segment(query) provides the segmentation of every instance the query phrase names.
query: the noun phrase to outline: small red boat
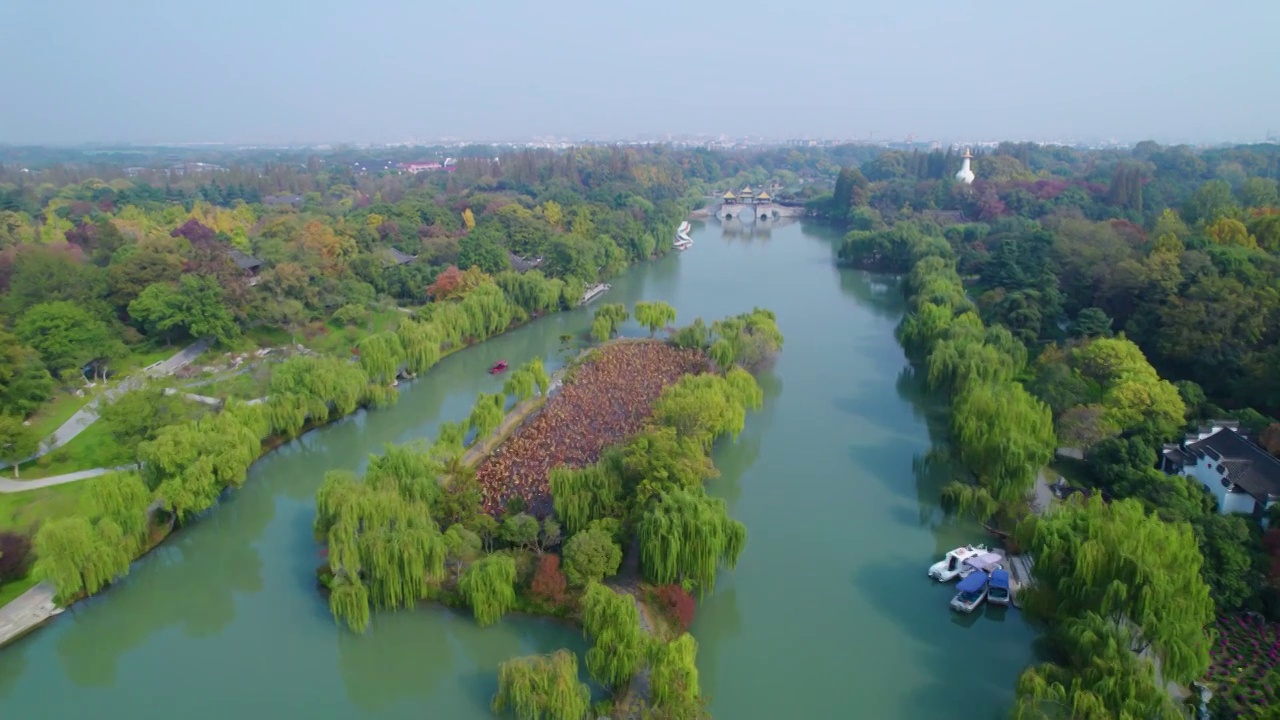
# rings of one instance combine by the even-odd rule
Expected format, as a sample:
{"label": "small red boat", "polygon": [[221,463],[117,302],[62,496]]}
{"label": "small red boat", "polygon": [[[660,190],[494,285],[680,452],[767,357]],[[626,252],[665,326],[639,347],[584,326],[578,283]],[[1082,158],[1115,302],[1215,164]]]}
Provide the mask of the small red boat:
{"label": "small red boat", "polygon": [[507,362],[503,360],[494,364],[489,370],[489,374],[497,374],[502,372],[506,370],[508,366]]}

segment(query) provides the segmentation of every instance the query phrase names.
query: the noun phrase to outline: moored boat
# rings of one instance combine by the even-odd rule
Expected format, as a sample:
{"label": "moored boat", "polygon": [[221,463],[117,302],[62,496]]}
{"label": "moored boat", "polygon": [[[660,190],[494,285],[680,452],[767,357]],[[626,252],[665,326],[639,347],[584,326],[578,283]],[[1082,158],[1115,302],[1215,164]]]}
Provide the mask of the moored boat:
{"label": "moored boat", "polygon": [[987,601],[994,605],[1007,606],[1011,603],[1010,580],[1009,571],[1002,569],[996,569],[991,572],[988,585],[988,594]]}
{"label": "moored boat", "polygon": [[500,360],[492,366],[489,370],[489,374],[496,374],[500,373],[504,371],[508,368],[508,363],[504,360]]}
{"label": "moored boat", "polygon": [[957,593],[950,602],[950,608],[958,612],[971,613],[987,599],[989,578],[986,572],[974,572],[961,580],[957,586]]}
{"label": "moored boat", "polygon": [[943,560],[936,563],[929,568],[928,573],[929,577],[942,582],[947,582],[966,576],[972,572],[973,568],[964,562],[970,558],[987,554],[988,550],[985,545],[968,545],[956,548],[946,553]]}

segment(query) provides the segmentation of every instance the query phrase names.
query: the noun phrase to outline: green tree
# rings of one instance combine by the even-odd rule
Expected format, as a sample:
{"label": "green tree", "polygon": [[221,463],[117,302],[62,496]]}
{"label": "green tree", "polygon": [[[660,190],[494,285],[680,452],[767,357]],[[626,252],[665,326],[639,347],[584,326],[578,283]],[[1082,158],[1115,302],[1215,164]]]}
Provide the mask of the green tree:
{"label": "green tree", "polygon": [[191,414],[188,402],[177,396],[166,394],[161,386],[151,386],[131,390],[119,396],[100,410],[100,421],[106,424],[118,449],[118,458],[130,461],[136,460],[138,447],[141,443],[154,440],[162,428],[185,421]]}
{"label": "green tree", "polygon": [[410,373],[417,375],[429,369],[439,361],[441,354],[441,337],[438,329],[432,324],[419,322],[405,318],[399,323],[395,332],[400,342],[407,368]]}
{"label": "green tree", "polygon": [[620,303],[607,303],[599,306],[595,311],[593,316],[592,335],[595,339],[603,341],[617,334],[621,326],[627,321],[630,316],[625,306]]}
{"label": "green tree", "polygon": [[487,394],[481,392],[468,418],[467,424],[476,430],[474,443],[478,444],[482,443],[500,427],[505,416],[505,396],[501,393]]}
{"label": "green tree", "polygon": [[0,415],[0,459],[11,464],[15,478],[19,478],[19,463],[32,456],[39,449],[40,439],[32,427],[25,425],[21,418],[8,415]]}
{"label": "green tree", "polygon": [[38,558],[32,570],[36,578],[53,583],[59,602],[66,603],[84,595],[93,595],[112,580],[127,574],[132,557],[129,551],[131,543],[126,540],[119,526],[109,520],[103,520],[94,525],[87,517],[77,515],[51,520],[43,524],[35,537],[34,546]]}
{"label": "green tree", "polygon": [[480,559],[467,568],[459,580],[458,588],[473,610],[474,617],[479,625],[486,626],[495,623],[516,604],[514,585],[516,578],[516,568],[514,560],[510,556],[498,554],[491,554]]}
{"label": "green tree", "polygon": [[1202,574],[1216,606],[1220,611],[1241,608],[1260,591],[1264,579],[1254,569],[1250,548],[1254,545],[1248,522],[1240,515],[1225,515],[1209,512],[1196,519],[1192,524],[1203,559]]}
{"label": "green tree", "polygon": [[571,533],[580,533],[594,520],[621,515],[624,495],[621,476],[601,463],[583,468],[553,467],[549,474],[549,483],[556,515],[562,520],[566,529]]}
{"label": "green tree", "polygon": [[0,414],[9,414],[26,418],[50,398],[54,382],[35,351],[25,346],[12,334],[0,329]]}
{"label": "green tree", "polygon": [[607,687],[618,688],[626,685],[638,669],[644,650],[644,635],[640,625],[639,612],[631,595],[617,592],[596,582],[590,582],[583,598],[583,632],[592,639],[593,643],[585,658],[588,670],[595,679]]}
{"label": "green tree", "polygon": [[522,512],[509,517],[503,521],[501,532],[502,539],[514,546],[534,550],[538,544],[540,529],[538,521],[533,516]]}
{"label": "green tree", "polygon": [[239,335],[239,328],[225,302],[223,291],[214,276],[189,274],[183,276],[175,287],[167,283],[157,283],[149,286],[128,305],[129,314],[144,324],[150,332],[166,333],[179,328],[192,337],[211,337],[221,343],[229,342]]}
{"label": "green tree", "polygon": [[1186,716],[1159,681],[1153,663],[1133,652],[1134,640],[1131,632],[1093,613],[1088,613],[1080,618],[1071,618],[1051,630],[1062,663],[1046,663],[1026,669],[1018,679],[1015,703],[1011,716],[1013,720],[1061,720],[1067,718],[1082,720],[1183,720]]}
{"label": "green tree", "polygon": [[572,652],[562,649],[550,654],[512,659],[501,664],[498,673],[498,689],[492,702],[492,709],[496,714],[521,720],[581,720],[586,717],[590,708],[590,688],[579,680],[577,657]]}
{"label": "green tree", "polygon": [[696,719],[705,717],[704,703],[701,697],[699,678],[696,661],[697,643],[690,634],[685,633],[669,643],[655,638],[648,644],[648,656],[650,671],[650,686],[653,704],[659,717],[675,719],[680,718]]}
{"label": "green tree", "polygon": [[686,581],[696,583],[701,597],[714,590],[716,572],[720,565],[732,569],[746,542],[746,527],[730,517],[724,499],[709,497],[702,488],[676,488],[668,491],[660,491],[641,517],[638,527],[642,570],[650,581],[660,585]]}
{"label": "green tree", "polygon": [[1072,502],[1052,513],[1031,518],[1018,528],[1019,544],[1037,560],[1032,571],[1035,581],[1023,591],[1026,609],[1041,616],[1059,619],[1082,618],[1092,612],[1117,627],[1132,630],[1131,650],[1138,651],[1148,648],[1159,657],[1164,678],[1185,683],[1202,676],[1208,667],[1210,639],[1207,629],[1214,619],[1214,605],[1201,574],[1203,560],[1190,526],[1185,523],[1168,523],[1146,513],[1139,501],[1129,499],[1106,503],[1097,495],[1086,502]]}
{"label": "green tree", "polygon": [[621,548],[608,533],[597,529],[586,529],[571,536],[563,548],[563,569],[567,578],[573,585],[582,586],[594,581],[598,582],[616,573],[622,558]]}
{"label": "green tree", "polygon": [[[962,463],[974,474],[978,487],[1000,506],[1009,507],[1022,502],[1031,489],[1038,472],[1053,456],[1056,444],[1051,412],[1047,405],[1032,396],[1017,383],[981,383],[966,389],[953,400],[951,418],[952,436]],[[976,511],[978,506],[970,506],[961,499],[962,509],[972,509],[980,516],[990,514]]]}
{"label": "green tree", "polygon": [[91,493],[94,506],[101,519],[114,523],[118,527],[127,546],[127,552],[131,558],[145,547],[149,519],[148,510],[152,500],[152,494],[136,473],[120,473],[102,477],[93,481],[91,485]]}
{"label": "green tree", "polygon": [[1100,309],[1093,306],[1080,311],[1071,327],[1071,331],[1074,336],[1089,338],[1094,337],[1109,337],[1112,333],[1113,320]]}
{"label": "green tree", "polygon": [[358,344],[360,355],[360,365],[372,382],[387,385],[394,381],[405,359],[405,352],[398,335],[389,331],[366,336]]}
{"label": "green tree", "polygon": [[657,330],[674,322],[676,318],[676,311],[670,304],[660,302],[639,302],[635,305],[634,314],[636,321],[650,330],[650,337],[654,336]]}
{"label": "green tree", "polygon": [[15,333],[23,343],[36,350],[51,373],[60,377],[69,371],[75,370],[96,359],[120,357],[124,347],[113,334],[105,322],[80,306],[68,301],[57,301],[34,306],[25,312],[15,327]]}

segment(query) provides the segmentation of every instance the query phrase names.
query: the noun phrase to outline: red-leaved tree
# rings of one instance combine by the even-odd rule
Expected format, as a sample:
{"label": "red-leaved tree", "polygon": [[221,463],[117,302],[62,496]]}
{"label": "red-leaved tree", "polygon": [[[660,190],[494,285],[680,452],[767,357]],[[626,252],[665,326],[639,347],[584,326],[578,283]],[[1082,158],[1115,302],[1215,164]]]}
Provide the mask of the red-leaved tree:
{"label": "red-leaved tree", "polygon": [[0,582],[12,581],[24,576],[29,569],[32,558],[30,554],[31,544],[29,538],[24,535],[10,532],[0,532]]}
{"label": "red-leaved tree", "polygon": [[687,631],[693,622],[696,606],[694,599],[679,584],[669,584],[657,588],[655,593],[662,610],[678,625],[682,631]]}
{"label": "red-leaved tree", "polygon": [[428,296],[437,301],[449,298],[457,291],[462,281],[462,273],[456,265],[451,265],[438,275],[435,281],[427,289]]}
{"label": "red-leaved tree", "polygon": [[533,595],[550,602],[558,604],[564,602],[567,583],[565,576],[560,568],[560,557],[553,554],[546,554],[541,557],[538,567],[532,580],[530,589]]}

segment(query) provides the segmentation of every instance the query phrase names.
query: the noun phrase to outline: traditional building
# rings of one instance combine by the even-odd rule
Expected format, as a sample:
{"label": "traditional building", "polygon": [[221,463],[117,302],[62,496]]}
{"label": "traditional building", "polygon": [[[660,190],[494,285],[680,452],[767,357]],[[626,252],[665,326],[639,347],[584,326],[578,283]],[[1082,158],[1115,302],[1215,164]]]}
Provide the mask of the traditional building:
{"label": "traditional building", "polygon": [[737,198],[735,194],[731,191],[727,191],[722,195],[722,200],[724,204],[734,204],[737,202]]}
{"label": "traditional building", "polygon": [[393,247],[387,247],[383,253],[388,265],[406,265],[412,263],[416,258],[416,256],[405,253]]}
{"label": "traditional building", "polygon": [[768,192],[762,190],[759,194],[755,196],[756,203],[767,203],[772,202],[772,199]]}
{"label": "traditional building", "polygon": [[754,192],[749,186],[742,189],[738,194],[740,202],[749,203],[754,202]]}
{"label": "traditional building", "polygon": [[955,175],[956,180],[965,184],[972,184],[975,178],[975,176],[971,168],[971,163],[972,155],[969,149],[967,149],[962,157],[963,161],[961,169]]}
{"label": "traditional building", "polygon": [[1238,422],[1219,420],[1188,435],[1182,443],[1165,445],[1160,460],[1161,469],[1170,474],[1180,474],[1198,481],[1216,498],[1221,513],[1243,513],[1259,517],[1280,498],[1280,460],[1251,441],[1240,432]]}

